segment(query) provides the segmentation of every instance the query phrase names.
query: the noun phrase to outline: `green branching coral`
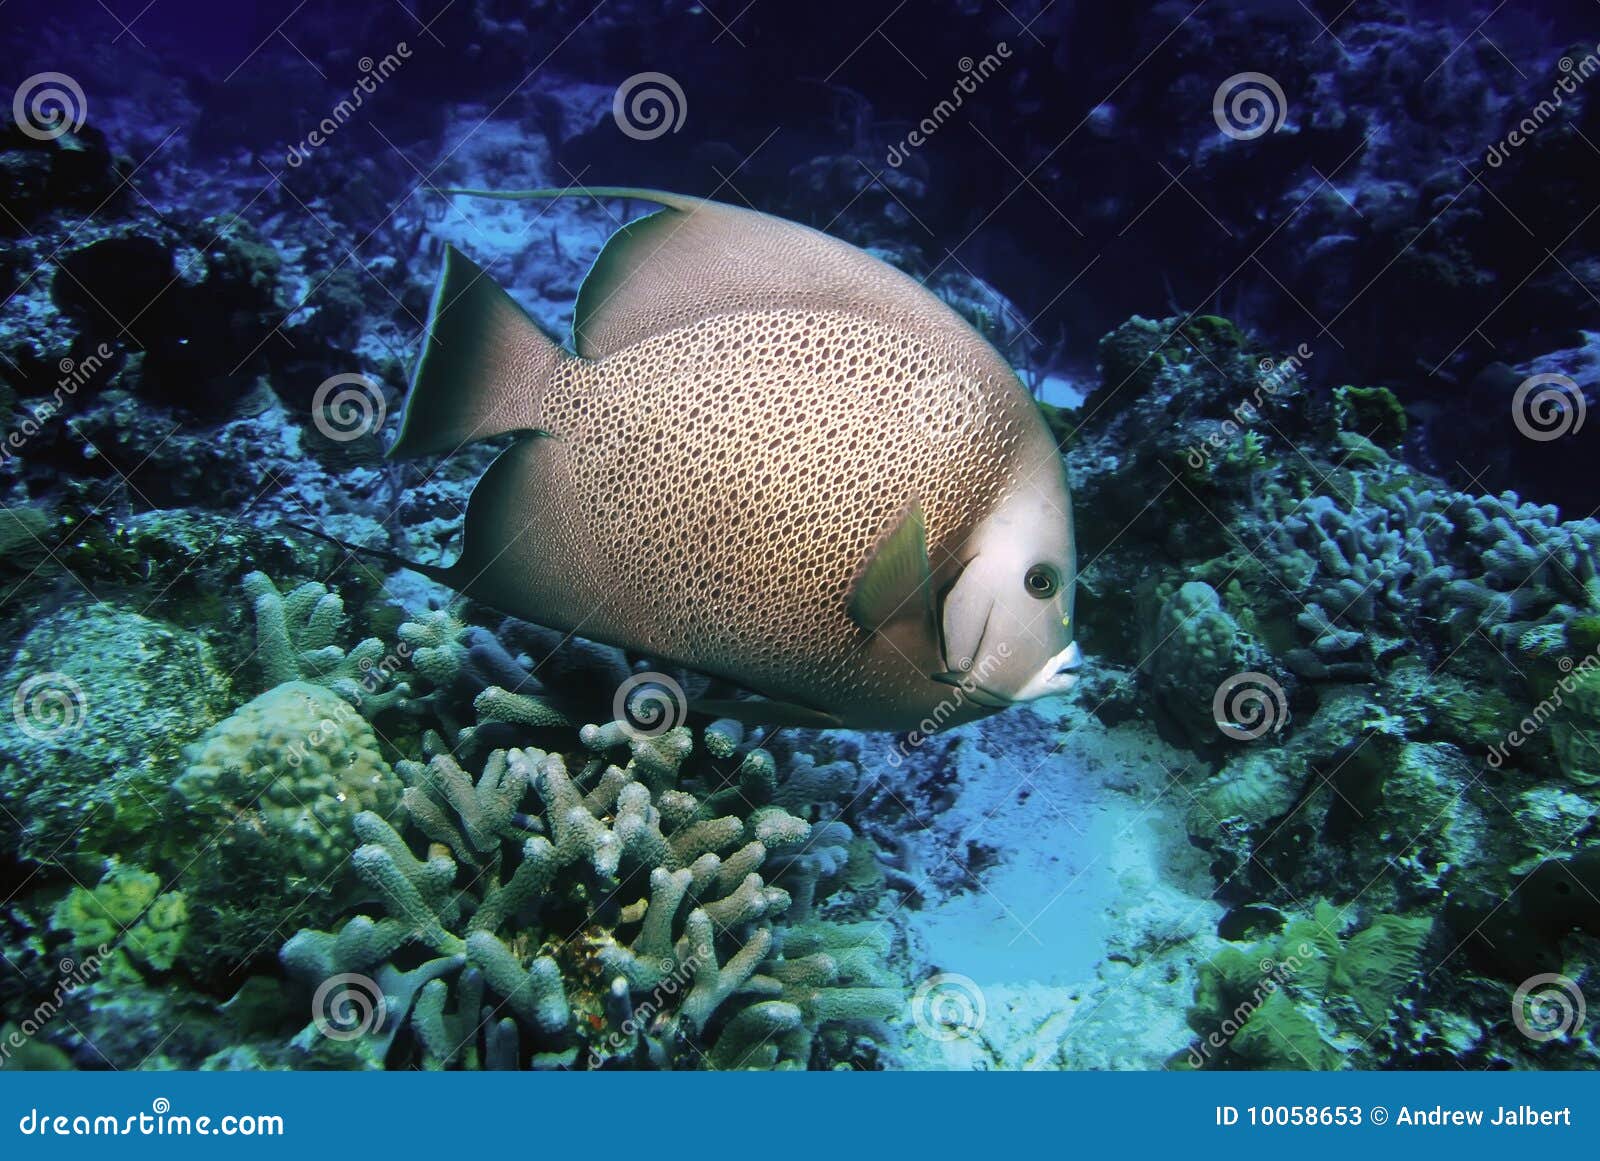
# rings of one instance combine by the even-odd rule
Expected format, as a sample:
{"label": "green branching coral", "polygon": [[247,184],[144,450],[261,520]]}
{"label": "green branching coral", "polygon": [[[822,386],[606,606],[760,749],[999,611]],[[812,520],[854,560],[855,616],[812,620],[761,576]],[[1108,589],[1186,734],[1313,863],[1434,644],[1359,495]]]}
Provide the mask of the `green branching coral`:
{"label": "green branching coral", "polygon": [[[254,610],[257,633],[257,657],[265,682],[270,686],[297,681],[325,685],[370,717],[405,704],[410,691],[405,683],[388,684],[399,663],[378,638],[366,638],[348,651],[338,644],[347,623],[342,597],[318,582],[307,582],[282,595],[265,573],[251,572],[242,583]],[[440,625],[424,620],[414,626],[416,636],[423,640],[438,669],[446,664],[449,650],[439,643]]]}
{"label": "green branching coral", "polygon": [[[426,1066],[741,1067],[806,1065],[818,1029],[881,1021],[901,1010],[904,996],[883,977],[884,936],[814,921],[795,928],[778,926],[791,901],[788,890],[769,881],[803,852],[813,825],[776,803],[719,813],[730,802],[678,788],[695,737],[685,726],[649,737],[612,724],[584,727],[576,770],[562,753],[526,748],[493,751],[475,778],[448,752],[397,766],[407,785],[393,822],[372,811],[355,816],[354,873],[382,905],[383,917],[356,915],[336,931],[302,930],[282,948],[284,966],[313,989],[342,973],[375,973],[391,1002],[388,1021],[372,1050],[386,1055],[401,1028]],[[429,979],[392,993],[395,954],[410,945],[426,949]],[[402,821],[431,844],[421,854],[402,833]]]}
{"label": "green branching coral", "polygon": [[468,650],[461,640],[467,626],[449,610],[431,610],[399,624],[396,635],[406,648],[407,658],[416,672],[426,679],[436,692],[448,691],[455,683],[467,661]]}

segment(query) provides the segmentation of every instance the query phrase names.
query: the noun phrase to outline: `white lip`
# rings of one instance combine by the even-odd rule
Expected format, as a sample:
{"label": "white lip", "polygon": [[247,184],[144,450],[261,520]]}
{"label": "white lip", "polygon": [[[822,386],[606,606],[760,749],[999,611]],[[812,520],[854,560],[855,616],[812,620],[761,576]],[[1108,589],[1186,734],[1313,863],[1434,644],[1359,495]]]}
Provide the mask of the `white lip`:
{"label": "white lip", "polygon": [[1025,701],[1070,690],[1077,680],[1076,670],[1083,665],[1083,656],[1075,640],[1048,661],[1040,670],[1015,696],[1016,701]]}

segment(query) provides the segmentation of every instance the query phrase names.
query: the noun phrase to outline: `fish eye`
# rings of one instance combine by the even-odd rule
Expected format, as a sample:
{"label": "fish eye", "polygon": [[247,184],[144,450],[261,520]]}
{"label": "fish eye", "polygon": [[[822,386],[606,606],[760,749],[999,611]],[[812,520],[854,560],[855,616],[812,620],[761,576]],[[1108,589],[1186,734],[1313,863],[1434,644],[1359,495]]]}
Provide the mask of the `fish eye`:
{"label": "fish eye", "polygon": [[1062,585],[1059,571],[1049,564],[1040,563],[1031,567],[1027,572],[1024,579],[1025,587],[1030,596],[1040,600],[1047,600],[1056,595]]}

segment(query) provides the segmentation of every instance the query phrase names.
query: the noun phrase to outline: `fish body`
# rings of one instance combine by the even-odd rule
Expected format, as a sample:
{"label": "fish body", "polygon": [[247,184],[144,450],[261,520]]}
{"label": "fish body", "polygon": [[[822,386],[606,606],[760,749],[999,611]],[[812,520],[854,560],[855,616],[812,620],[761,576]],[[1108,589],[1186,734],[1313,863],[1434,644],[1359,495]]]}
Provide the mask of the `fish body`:
{"label": "fish body", "polygon": [[[469,504],[464,553],[442,578],[465,593],[513,615],[725,678],[767,699],[735,703],[752,721],[932,731],[1068,685],[1077,657],[1070,629],[1073,569],[1070,510],[1061,458],[1035,406],[1003,359],[954,312],[914,281],[837,239],[765,215],[672,195],[631,192],[669,207],[621,230],[598,259],[579,297],[573,354],[558,349],[482,271],[451,250],[395,455],[434,454],[507,430],[525,434],[486,471]],[[1028,594],[1027,569],[1042,561],[1056,581],[1048,595]],[[996,599],[986,572],[1014,590]]]}

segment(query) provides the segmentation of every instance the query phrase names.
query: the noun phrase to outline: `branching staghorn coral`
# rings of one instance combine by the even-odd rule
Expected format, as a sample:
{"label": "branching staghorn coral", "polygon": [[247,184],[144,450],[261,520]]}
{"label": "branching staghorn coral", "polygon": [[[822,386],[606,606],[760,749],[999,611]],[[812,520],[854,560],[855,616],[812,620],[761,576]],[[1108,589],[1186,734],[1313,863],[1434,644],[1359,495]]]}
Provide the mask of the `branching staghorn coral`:
{"label": "branching staghorn coral", "polygon": [[257,633],[257,658],[268,687],[296,680],[326,686],[371,717],[388,709],[404,706],[411,690],[405,683],[389,684],[389,678],[401,666],[381,640],[369,637],[347,651],[336,643],[347,623],[342,598],[318,582],[307,582],[283,595],[263,572],[251,572],[243,578],[244,589],[253,606]]}
{"label": "branching staghorn coral", "polygon": [[[773,803],[730,810],[677,786],[695,736],[682,726],[652,738],[612,724],[584,727],[578,768],[561,753],[526,747],[495,750],[475,778],[432,737],[429,761],[396,764],[406,786],[394,824],[371,812],[356,817],[355,873],[382,905],[383,917],[355,916],[336,932],[301,931],[281,953],[289,972],[313,988],[341,972],[376,972],[392,985],[398,977],[390,961],[408,945],[429,950],[426,979],[406,977],[373,1050],[388,1054],[402,1026],[425,1066],[702,1067],[805,1066],[816,1031],[824,1025],[880,1021],[901,1010],[902,994],[866,970],[883,955],[845,956],[845,969],[821,951],[832,925],[812,922],[791,963],[792,929],[777,926],[792,900],[773,875],[801,883],[809,901],[824,868],[841,861],[851,833],[842,823],[821,824],[823,844],[812,851],[813,824]],[[431,844],[422,854],[401,833],[412,828]]]}
{"label": "branching staghorn coral", "polygon": [[1462,638],[1480,626],[1496,643],[1509,644],[1553,630],[1580,614],[1600,610],[1600,521],[1560,522],[1556,508],[1522,503],[1513,492],[1489,498],[1405,485],[1382,494],[1370,487],[1352,503],[1317,495],[1298,502],[1274,529],[1273,540],[1286,588],[1305,595],[1298,623],[1309,639],[1309,648],[1290,655],[1290,664],[1308,676],[1319,676],[1368,643],[1371,636],[1404,639],[1421,621],[1445,624]]}

